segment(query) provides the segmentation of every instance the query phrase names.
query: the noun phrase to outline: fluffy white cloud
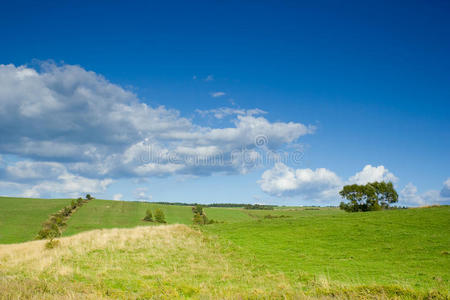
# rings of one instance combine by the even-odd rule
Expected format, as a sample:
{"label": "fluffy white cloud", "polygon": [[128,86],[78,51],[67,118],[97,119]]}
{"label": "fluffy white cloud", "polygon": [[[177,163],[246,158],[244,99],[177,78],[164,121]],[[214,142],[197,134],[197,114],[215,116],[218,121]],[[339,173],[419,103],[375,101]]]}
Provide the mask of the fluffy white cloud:
{"label": "fluffy white cloud", "polygon": [[364,184],[375,181],[395,181],[398,179],[383,166],[375,167],[367,164],[361,171],[352,176],[346,181],[343,180],[333,172],[324,168],[319,168],[315,170],[307,169],[294,169],[289,167],[282,163],[277,163],[273,168],[265,171],[258,182],[262,190],[269,195],[280,197],[289,197],[296,196],[304,200],[311,200],[336,204],[339,198],[338,192],[344,184]]}
{"label": "fluffy white cloud", "polygon": [[396,176],[383,166],[381,165],[376,167],[369,164],[364,167],[363,170],[350,177],[348,180],[348,183],[353,184],[365,184],[370,182],[381,181],[389,182],[390,181],[395,182],[398,180]]}
{"label": "fluffy white cloud", "polygon": [[[323,168],[319,168],[315,170],[307,169],[294,169],[289,167],[282,163],[277,163],[273,168],[265,171],[258,182],[263,192],[275,197],[296,197],[302,200],[306,200],[335,205],[341,200],[338,191],[346,184],[364,184],[375,181],[388,181],[397,182],[398,178],[383,166],[377,166],[367,165],[359,172],[344,181],[332,171]],[[431,190],[423,193],[419,193],[417,187],[410,183],[404,186],[399,193],[399,205],[414,206],[420,206],[436,204],[450,204],[450,178],[445,181],[441,191]]]}
{"label": "fluffy white cloud", "polygon": [[[275,149],[294,142],[300,137],[313,132],[315,128],[298,123],[272,122],[261,116],[261,110],[234,110],[220,109],[212,113],[217,117],[232,116],[230,127],[216,128],[196,125],[191,119],[183,118],[178,111],[162,107],[153,107],[141,102],[135,94],[108,81],[102,76],[74,65],[58,66],[52,63],[42,63],[37,70],[26,66],[0,65],[0,153],[26,160],[33,159],[35,164],[31,167],[29,161],[6,166],[0,180],[4,183],[35,182],[36,186],[29,189],[30,193],[43,193],[51,189],[40,185],[47,179],[46,184],[59,191],[73,192],[84,179],[94,180],[84,186],[93,193],[93,185],[106,185],[102,180],[125,177],[167,176],[172,174],[191,175],[210,175],[217,172],[232,173],[244,173],[250,168],[234,155],[236,150],[246,148],[250,152],[256,150],[255,137],[264,136],[264,149]],[[70,177],[74,184],[67,183]]]}
{"label": "fluffy white cloud", "polygon": [[[442,191],[440,194],[438,190],[430,190],[421,194],[418,191],[417,187],[412,184],[413,183],[408,183],[399,193],[399,205],[416,206],[421,206],[437,204],[441,204],[448,203],[449,199],[443,196],[442,195]],[[445,189],[445,182],[444,187]]]}
{"label": "fluffy white cloud", "polygon": [[152,195],[148,194],[148,189],[146,188],[137,188],[134,192],[134,197],[136,200],[145,202],[153,200],[152,199]]}
{"label": "fluffy white cloud", "polygon": [[66,168],[64,164],[53,162],[17,161],[0,168],[0,185],[7,189],[15,190],[24,196],[29,197],[51,196],[52,197],[63,195],[68,195],[76,198],[82,194],[91,193],[100,193],[105,191],[108,186],[112,183],[112,179],[108,178],[102,179],[93,179],[73,174]]}
{"label": "fluffy white cloud", "polygon": [[444,183],[444,185],[440,192],[440,196],[444,198],[450,198],[450,178],[448,178]]}
{"label": "fluffy white cloud", "polygon": [[342,183],[341,179],[333,172],[324,168],[319,168],[315,170],[307,169],[299,169],[295,170],[282,163],[277,163],[273,168],[264,172],[260,181],[258,181],[262,190],[268,194],[280,197],[297,195],[312,200],[321,200],[328,197],[336,192],[336,190]]}
{"label": "fluffy white cloud", "polygon": [[226,93],[224,92],[213,92],[215,93],[211,93],[211,96],[215,98],[221,97],[226,95]]}
{"label": "fluffy white cloud", "polygon": [[114,194],[113,196],[113,200],[119,201],[122,200],[123,196],[123,194],[119,193],[118,194]]}

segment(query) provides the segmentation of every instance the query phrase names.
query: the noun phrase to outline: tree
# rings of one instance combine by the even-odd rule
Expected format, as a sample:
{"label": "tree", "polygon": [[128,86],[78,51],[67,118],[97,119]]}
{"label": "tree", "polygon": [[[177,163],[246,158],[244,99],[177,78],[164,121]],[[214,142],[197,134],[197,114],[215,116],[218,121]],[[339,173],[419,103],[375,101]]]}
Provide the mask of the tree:
{"label": "tree", "polygon": [[144,216],[144,221],[146,221],[153,222],[153,218],[152,211],[149,209],[147,209],[146,214],[145,218]]}
{"label": "tree", "polygon": [[89,194],[87,194],[86,197],[87,200],[91,200],[94,198]]}
{"label": "tree", "polygon": [[166,223],[165,218],[164,212],[160,209],[158,207],[155,211],[154,217],[155,215],[155,221],[159,223]]}
{"label": "tree", "polygon": [[346,185],[339,193],[341,196],[349,201],[348,203],[340,202],[340,208],[349,212],[372,211],[390,208],[389,205],[398,201],[398,195],[393,186],[392,182],[372,182],[365,185],[359,185],[355,184],[351,185]]}
{"label": "tree", "polygon": [[192,211],[194,215],[193,218],[193,224],[200,225],[210,224],[214,223],[214,220],[209,220],[203,210],[203,206],[199,205],[194,205],[196,206],[192,207]]}

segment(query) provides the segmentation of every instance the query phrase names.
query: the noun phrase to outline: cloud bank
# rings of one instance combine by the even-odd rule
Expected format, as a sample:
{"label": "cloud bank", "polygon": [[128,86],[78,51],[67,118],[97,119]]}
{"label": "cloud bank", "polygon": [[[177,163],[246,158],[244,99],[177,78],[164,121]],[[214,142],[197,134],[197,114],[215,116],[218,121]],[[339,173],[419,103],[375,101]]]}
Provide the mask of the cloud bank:
{"label": "cloud bank", "polygon": [[236,150],[244,148],[251,152],[255,147],[255,137],[265,136],[265,149],[277,149],[296,142],[300,136],[313,133],[314,127],[292,122],[271,122],[262,116],[260,110],[223,110],[214,112],[219,119],[220,114],[230,116],[230,126],[217,128],[198,125],[191,120],[182,116],[179,111],[162,106],[152,107],[144,103],[133,93],[109,81],[100,75],[76,65],[61,65],[45,62],[34,68],[26,66],[0,65],[0,153],[4,158],[0,168],[0,185],[23,190],[26,195],[40,196],[53,191],[67,194],[84,191],[89,192],[103,191],[115,178],[142,178],[156,176],[184,175],[207,176],[217,173],[246,173],[249,167],[243,163],[243,158],[236,154]]}

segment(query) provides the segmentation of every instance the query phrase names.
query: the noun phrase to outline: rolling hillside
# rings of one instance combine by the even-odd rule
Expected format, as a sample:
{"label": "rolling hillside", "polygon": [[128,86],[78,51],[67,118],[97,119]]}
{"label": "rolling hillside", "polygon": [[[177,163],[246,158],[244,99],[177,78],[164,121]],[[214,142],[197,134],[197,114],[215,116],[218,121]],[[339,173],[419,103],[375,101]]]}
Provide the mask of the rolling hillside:
{"label": "rolling hillside", "polygon": [[[59,247],[44,251],[44,240],[11,245],[0,245],[0,294],[11,295],[18,288],[26,299],[35,292],[41,298],[64,297],[120,298],[127,294],[132,298],[147,298],[151,295],[162,298],[257,298],[263,295],[278,298],[337,296],[344,298],[362,297],[393,298],[421,298],[426,297],[445,298],[449,296],[450,242],[450,206],[362,213],[348,213],[332,208],[311,208],[289,207],[272,210],[247,210],[239,208],[206,208],[207,216],[221,222],[201,227],[191,226],[192,214],[191,207],[134,202],[92,200],[75,212],[69,220]],[[15,238],[14,231],[20,239],[32,239],[42,220],[69,200],[18,199],[17,206],[12,198],[2,198],[0,211],[12,221],[2,231],[11,232],[9,240],[2,243],[12,243]],[[142,221],[146,208],[163,208],[169,224],[179,223],[184,225],[158,225]],[[30,222],[19,213],[20,206],[26,211],[42,212]]]}

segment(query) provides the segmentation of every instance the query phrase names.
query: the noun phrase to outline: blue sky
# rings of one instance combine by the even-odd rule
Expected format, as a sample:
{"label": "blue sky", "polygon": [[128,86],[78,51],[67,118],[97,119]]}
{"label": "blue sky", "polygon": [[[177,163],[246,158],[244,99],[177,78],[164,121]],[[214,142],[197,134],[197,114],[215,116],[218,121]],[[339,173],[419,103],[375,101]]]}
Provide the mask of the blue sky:
{"label": "blue sky", "polygon": [[[1,3],[0,32],[1,36],[0,63],[4,65],[0,91],[2,126],[0,144],[0,194],[48,197],[69,196],[84,188],[103,198],[113,198],[187,202],[253,202],[287,204],[337,204],[339,199],[335,192],[345,183],[392,179],[405,204],[448,203],[450,184],[450,56],[450,3],[443,1],[416,1],[402,2],[378,1],[358,2],[318,1],[313,3],[296,1],[215,1],[125,2],[34,2]],[[270,151],[302,151],[302,160],[246,167],[217,168],[164,163],[144,172],[141,164],[124,164],[125,152],[146,138],[165,151],[188,151],[191,155],[213,149],[222,149],[225,156],[244,146],[264,156]],[[104,124],[76,123],[85,114],[98,119],[104,115],[133,117],[132,103],[145,103],[151,110],[163,105],[167,111],[153,111],[136,119],[140,124],[129,124],[122,120],[109,128]],[[75,86],[83,86],[93,94],[74,95],[72,87],[62,93],[58,86],[69,81]],[[51,113],[68,113],[78,118],[61,132],[62,120]],[[126,104],[131,113],[109,111],[102,101]],[[253,147],[254,134],[267,136],[269,149]],[[37,75],[20,79],[21,90],[15,94],[19,81],[11,80],[24,70],[36,70]],[[221,135],[231,129],[239,129],[230,136],[217,137],[207,130],[222,129]],[[157,126],[158,121],[178,123],[177,131]],[[79,151],[93,151],[96,155],[80,157]],[[228,112],[225,118],[217,118],[217,109]],[[183,137],[192,132],[198,137],[195,141]],[[64,155],[52,151],[56,146],[65,151]],[[250,109],[263,110],[263,114],[251,114]],[[109,91],[108,83],[121,90]],[[57,98],[45,102],[48,93]],[[130,93],[113,101],[123,91]],[[51,124],[40,127],[52,117]],[[213,97],[218,91],[225,95]]]}

